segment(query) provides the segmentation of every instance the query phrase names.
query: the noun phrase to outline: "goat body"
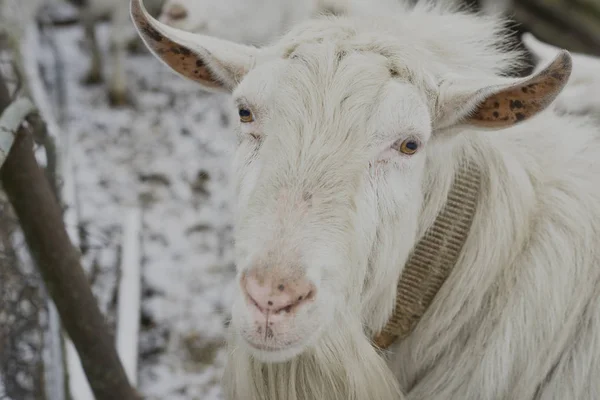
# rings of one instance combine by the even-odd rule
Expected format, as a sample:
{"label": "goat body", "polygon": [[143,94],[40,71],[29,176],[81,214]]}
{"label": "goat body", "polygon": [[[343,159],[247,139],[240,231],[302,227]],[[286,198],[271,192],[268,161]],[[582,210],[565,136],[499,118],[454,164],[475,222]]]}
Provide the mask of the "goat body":
{"label": "goat body", "polygon": [[[271,400],[524,399],[600,399],[600,217],[600,130],[590,118],[559,113],[550,105],[569,81],[572,57],[563,50],[535,74],[524,78],[505,77],[524,57],[507,44],[503,25],[496,17],[470,14],[424,1],[414,7],[375,8],[359,16],[325,17],[301,23],[272,45],[258,48],[176,30],[150,18],[137,0],[132,0],[132,14],[136,27],[151,51],[169,67],[209,91],[230,91],[240,118],[234,175],[237,195],[236,249],[239,289],[233,307],[228,360],[224,380],[227,399]],[[478,168],[483,178],[472,228],[452,272],[411,334],[382,354],[372,346],[372,336],[383,328],[393,311],[397,283],[412,249],[425,235],[444,206],[455,175],[465,161]],[[311,296],[290,297],[302,283]],[[275,300],[288,306],[270,308]]]}

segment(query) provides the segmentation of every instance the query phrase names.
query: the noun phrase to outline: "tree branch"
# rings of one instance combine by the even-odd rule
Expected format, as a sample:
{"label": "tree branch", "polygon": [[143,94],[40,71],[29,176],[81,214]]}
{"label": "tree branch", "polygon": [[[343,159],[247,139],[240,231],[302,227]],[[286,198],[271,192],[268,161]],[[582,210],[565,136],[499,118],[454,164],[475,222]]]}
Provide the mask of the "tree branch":
{"label": "tree branch", "polygon": [[[139,398],[135,390],[131,387],[117,353],[103,315],[100,311],[79,261],[78,253],[68,237],[62,217],[61,209],[44,173],[37,163],[33,151],[32,134],[21,125],[10,151],[0,171],[0,179],[18,218],[28,246],[49,292],[55,303],[63,324],[79,354],[84,371],[97,400],[134,400]],[[9,98],[0,98],[0,110],[9,102]],[[9,91],[1,89],[5,84],[0,74],[0,95]]]}
{"label": "tree branch", "polygon": [[23,97],[10,104],[0,115],[0,166],[2,165],[6,157],[9,152],[14,140],[14,134],[25,120],[27,116],[35,110],[34,104],[28,99]]}

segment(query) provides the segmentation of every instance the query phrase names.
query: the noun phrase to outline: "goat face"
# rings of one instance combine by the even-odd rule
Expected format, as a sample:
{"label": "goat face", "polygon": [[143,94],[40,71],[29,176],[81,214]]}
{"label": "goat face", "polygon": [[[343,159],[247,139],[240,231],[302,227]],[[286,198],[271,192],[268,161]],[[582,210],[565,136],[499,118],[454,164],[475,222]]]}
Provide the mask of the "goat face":
{"label": "goat face", "polygon": [[440,137],[468,124],[493,129],[511,126],[542,111],[562,89],[570,74],[570,56],[562,51],[549,67],[532,77],[517,79],[491,77],[487,79],[449,79],[421,71],[426,63],[417,59],[436,49],[411,54],[412,43],[399,48],[394,37],[373,35],[371,24],[362,35],[356,30],[357,23],[344,18],[309,21],[295,28],[275,45],[259,49],[201,35],[195,35],[160,24],[145,13],[138,0],[132,0],[132,17],[141,35],[155,55],[180,74],[201,84],[207,90],[232,92],[239,118],[235,173],[237,205],[235,246],[239,288],[233,307],[232,327],[248,351],[259,361],[282,362],[316,347],[327,353],[328,340],[339,331],[365,327],[369,334],[382,328],[393,310],[398,276],[416,240],[424,197],[426,154],[433,131]]}
{"label": "goat face", "polygon": [[369,326],[383,324],[392,304],[398,269],[369,270],[368,259],[387,257],[375,264],[401,266],[414,241],[421,198],[420,182],[425,160],[423,151],[431,132],[429,109],[418,91],[391,74],[384,57],[371,54],[343,53],[324,43],[296,49],[288,58],[264,62],[250,72],[233,93],[240,117],[235,176],[238,200],[236,227],[236,254],[240,277],[240,287],[232,322],[260,358],[276,361],[296,355],[315,343],[323,332],[334,330],[337,323],[345,318],[361,320]]}

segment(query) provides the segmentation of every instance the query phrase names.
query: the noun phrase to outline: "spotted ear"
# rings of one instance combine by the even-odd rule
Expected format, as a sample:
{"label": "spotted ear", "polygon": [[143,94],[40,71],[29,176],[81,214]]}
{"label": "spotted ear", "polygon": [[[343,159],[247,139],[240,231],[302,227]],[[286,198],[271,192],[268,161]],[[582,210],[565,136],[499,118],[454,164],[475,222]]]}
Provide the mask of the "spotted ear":
{"label": "spotted ear", "polygon": [[165,25],[149,15],[143,4],[143,0],[130,0],[130,13],[134,26],[148,48],[155,56],[177,73],[200,84],[206,91],[232,91],[254,64],[255,57],[260,49],[212,37],[188,32]]}
{"label": "spotted ear", "polygon": [[562,50],[547,66],[536,73],[524,78],[503,79],[504,82],[481,87],[475,82],[447,82],[441,85],[434,125],[437,130],[460,125],[468,125],[492,129],[500,129],[509,127],[533,117],[548,107],[563,89],[568,82],[572,69],[572,59],[568,51]]}

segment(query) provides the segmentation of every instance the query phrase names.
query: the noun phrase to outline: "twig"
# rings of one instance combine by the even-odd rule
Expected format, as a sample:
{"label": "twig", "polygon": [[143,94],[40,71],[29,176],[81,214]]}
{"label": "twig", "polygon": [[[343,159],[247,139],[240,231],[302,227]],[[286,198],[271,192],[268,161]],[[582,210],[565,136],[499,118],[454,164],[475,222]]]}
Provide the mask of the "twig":
{"label": "twig", "polygon": [[46,372],[46,385],[47,397],[50,399],[63,400],[66,398],[65,393],[65,373],[63,365],[63,344],[61,330],[60,319],[55,305],[49,296],[47,296],[48,318],[48,325],[49,334],[47,340],[48,351],[50,355],[50,360],[55,360],[55,364],[50,366]]}
{"label": "twig", "polygon": [[94,400],[94,396],[88,382],[82,367],[81,362],[76,349],[73,343],[68,336],[64,336],[64,340],[66,363],[68,374],[68,384],[70,397],[75,400]]}
{"label": "twig", "polygon": [[[96,301],[79,260],[79,255],[69,239],[62,217],[62,212],[45,175],[39,167],[32,149],[33,143],[31,134],[21,126],[10,151],[0,171],[0,179],[18,218],[29,249],[60,315],[63,324],[80,356],[82,366],[95,396],[96,400],[131,400],[138,399],[138,395],[129,383],[105,321]],[[9,101],[5,98],[0,98],[0,110]],[[0,86],[5,85],[0,74]],[[8,91],[0,89],[0,94]]]}
{"label": "twig", "polygon": [[[42,31],[40,36],[48,45],[52,53],[54,61],[54,75],[56,87],[57,120],[58,126],[63,126],[65,122],[66,106],[67,92],[65,78],[65,69],[64,58],[53,34],[49,13],[46,13],[44,18],[40,17],[42,24]],[[47,30],[50,32],[43,32]]]}
{"label": "twig", "polygon": [[40,115],[43,123],[45,122],[46,128],[42,131],[37,131],[40,135],[34,139],[44,146],[48,161],[53,161],[54,165],[49,165],[53,170],[49,169],[51,176],[55,177],[53,185],[57,194],[60,190],[62,175],[62,168],[58,151],[60,147],[60,129],[54,115],[51,104],[38,71],[36,56],[38,52],[39,34],[36,24],[31,24],[26,30],[20,48],[22,72],[26,79],[26,84],[27,92],[33,100],[40,111]]}
{"label": "twig", "polygon": [[29,114],[35,111],[35,106],[28,98],[22,97],[9,105],[0,116],[0,166],[3,164],[5,159],[9,152],[14,141],[14,134],[24,121]]}
{"label": "twig", "polygon": [[139,208],[133,208],[128,213],[124,223],[123,242],[122,246],[123,250],[118,296],[117,348],[131,383],[135,385],[137,380],[138,340],[141,290],[140,261],[140,244],[141,212]]}
{"label": "twig", "polygon": [[[59,123],[64,123],[66,108],[66,91],[64,81],[64,66],[55,41],[49,37],[47,39],[54,51],[57,82],[58,110],[59,119],[56,121],[50,102],[37,69],[35,58],[36,50],[39,46],[39,32],[34,24],[26,31],[22,47],[28,51],[23,53],[23,63],[31,90],[38,105],[44,112],[44,118],[48,123],[48,130],[41,127],[36,131],[44,134],[37,135],[37,139],[45,148],[47,162],[46,169],[56,197],[64,211],[63,218],[67,227],[67,233],[75,248],[79,250],[78,216],[76,202],[76,185],[73,174],[72,158],[70,153],[72,137],[68,127],[63,127],[61,136]],[[94,400],[92,390],[84,373],[79,355],[69,337],[65,335],[63,339],[65,348],[65,360],[68,377],[68,385],[71,397],[78,400]]]}

